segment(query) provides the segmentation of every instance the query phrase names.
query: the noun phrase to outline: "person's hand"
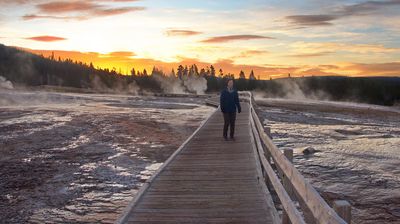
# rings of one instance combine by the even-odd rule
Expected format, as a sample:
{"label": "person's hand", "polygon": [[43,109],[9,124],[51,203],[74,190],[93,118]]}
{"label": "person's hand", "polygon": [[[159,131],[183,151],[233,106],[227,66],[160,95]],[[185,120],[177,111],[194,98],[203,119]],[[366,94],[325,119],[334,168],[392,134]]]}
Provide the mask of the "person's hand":
{"label": "person's hand", "polygon": [[241,113],[241,109],[239,107],[238,112],[239,113]]}

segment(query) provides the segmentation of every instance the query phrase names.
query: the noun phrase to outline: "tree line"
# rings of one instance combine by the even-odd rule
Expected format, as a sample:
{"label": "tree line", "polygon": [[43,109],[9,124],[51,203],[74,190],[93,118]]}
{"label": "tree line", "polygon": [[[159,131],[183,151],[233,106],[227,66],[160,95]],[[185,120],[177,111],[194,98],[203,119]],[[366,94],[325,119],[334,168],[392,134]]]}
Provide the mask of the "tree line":
{"label": "tree line", "polygon": [[228,79],[235,79],[235,85],[238,90],[255,90],[263,93],[268,97],[296,97],[297,94],[307,98],[316,98],[320,97],[331,100],[344,101],[353,101],[385,105],[392,105],[400,101],[400,77],[368,77],[360,78],[336,76],[316,76],[297,78],[288,77],[283,79],[261,80],[252,70],[248,75],[241,71],[236,78],[234,74],[228,72],[226,73],[220,68],[216,68],[212,65],[205,68],[200,68],[195,64],[189,66],[181,65],[167,73],[155,67],[151,71],[131,69],[130,74],[123,74],[115,68],[111,69],[95,67],[92,63],[88,64],[68,59],[55,58],[53,54],[48,58],[18,49],[0,44],[0,75],[17,85],[38,86],[45,85],[93,89],[117,89],[123,91],[136,87],[141,92],[160,92],[164,90],[160,77],[164,79],[183,80],[193,77],[205,79],[207,84],[206,93],[220,92],[226,85]]}
{"label": "tree line", "polygon": [[[115,69],[94,67],[92,63],[87,64],[69,59],[54,58],[54,55],[47,57],[26,52],[17,48],[9,47],[0,44],[0,75],[16,84],[32,86],[39,86],[43,85],[60,86],[80,88],[95,88],[99,86],[106,88],[113,89],[118,88],[122,90],[128,88],[129,84],[135,83],[141,89],[145,91],[162,91],[161,83],[154,78],[156,75],[171,78],[182,80],[188,77],[204,77],[207,81],[207,92],[221,91],[227,79],[234,78],[234,74],[228,73],[224,74],[223,69],[216,70],[212,64],[206,68],[198,68],[196,64],[189,66],[180,65],[168,74],[154,66],[152,72],[145,69],[141,71],[132,68],[129,75],[125,75]],[[237,85],[240,90],[253,89],[256,87],[254,71],[249,75],[249,79],[246,79],[243,70],[240,74]]]}

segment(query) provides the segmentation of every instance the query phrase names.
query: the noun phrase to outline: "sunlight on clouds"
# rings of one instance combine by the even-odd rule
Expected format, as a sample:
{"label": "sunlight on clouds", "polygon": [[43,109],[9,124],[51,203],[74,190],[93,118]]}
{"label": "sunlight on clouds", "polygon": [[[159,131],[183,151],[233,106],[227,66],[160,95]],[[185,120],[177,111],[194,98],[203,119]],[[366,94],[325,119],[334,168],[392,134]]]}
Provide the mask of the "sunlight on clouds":
{"label": "sunlight on clouds", "polygon": [[[96,61],[96,65],[109,68],[116,67],[125,70],[130,67],[149,68],[155,65],[169,69],[181,62],[210,64],[215,63],[229,71],[235,72],[254,69],[264,77],[284,76],[291,72],[300,75],[332,75],[337,74],[350,75],[369,74],[368,69],[380,75],[385,74],[393,75],[393,71],[385,70],[384,66],[393,69],[398,68],[390,62],[398,62],[400,57],[400,18],[395,12],[396,5],[384,14],[382,9],[365,11],[357,2],[352,4],[317,2],[291,2],[273,1],[267,2],[259,0],[239,1],[230,5],[228,1],[184,2],[175,0],[167,3],[163,1],[101,1],[89,3],[78,2],[87,8],[67,8],[65,3],[61,13],[54,13],[55,0],[45,0],[46,5],[26,4],[10,1],[0,3],[1,42],[7,45],[46,50],[63,50],[67,52],[98,52],[93,54],[89,53],[65,53],[77,60],[81,59],[87,62]],[[24,38],[47,36],[65,38],[65,40],[54,42],[40,42]],[[25,21],[22,16],[31,14],[41,16]],[[82,19],[72,17],[78,14],[93,15]],[[351,6],[363,14],[348,12]],[[51,16],[64,16],[69,19],[54,18]],[[119,56],[110,52],[121,52]],[[98,8],[104,11],[98,13]],[[287,18],[293,18],[291,23]]]}

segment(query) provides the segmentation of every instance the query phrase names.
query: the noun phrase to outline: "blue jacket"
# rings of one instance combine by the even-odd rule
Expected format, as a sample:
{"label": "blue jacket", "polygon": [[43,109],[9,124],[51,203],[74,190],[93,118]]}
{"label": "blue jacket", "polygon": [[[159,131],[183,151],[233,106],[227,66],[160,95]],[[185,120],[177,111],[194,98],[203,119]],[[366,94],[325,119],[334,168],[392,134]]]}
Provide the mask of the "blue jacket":
{"label": "blue jacket", "polygon": [[232,113],[236,112],[236,107],[239,113],[241,112],[241,108],[238,95],[238,93],[235,89],[233,92],[229,92],[226,87],[221,93],[220,96],[220,103],[221,111],[224,113]]}

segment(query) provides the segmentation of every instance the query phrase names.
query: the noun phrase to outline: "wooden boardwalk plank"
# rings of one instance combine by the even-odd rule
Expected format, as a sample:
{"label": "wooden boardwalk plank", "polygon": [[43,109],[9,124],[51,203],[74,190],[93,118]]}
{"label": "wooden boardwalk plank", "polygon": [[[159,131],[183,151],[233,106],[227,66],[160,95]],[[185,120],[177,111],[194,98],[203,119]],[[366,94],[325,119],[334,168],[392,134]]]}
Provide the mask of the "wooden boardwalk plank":
{"label": "wooden boardwalk plank", "polygon": [[167,164],[151,182],[149,186],[126,215],[123,223],[261,223],[273,223],[272,212],[269,207],[272,199],[265,191],[265,186],[259,172],[253,146],[252,137],[250,132],[249,107],[247,103],[242,103],[242,113],[237,114],[235,141],[225,141],[222,137],[223,116],[220,112],[215,112],[168,165]]}

